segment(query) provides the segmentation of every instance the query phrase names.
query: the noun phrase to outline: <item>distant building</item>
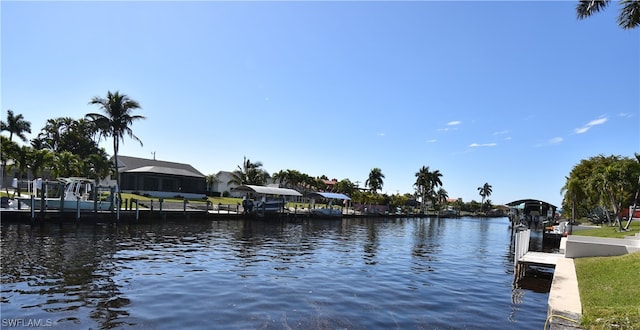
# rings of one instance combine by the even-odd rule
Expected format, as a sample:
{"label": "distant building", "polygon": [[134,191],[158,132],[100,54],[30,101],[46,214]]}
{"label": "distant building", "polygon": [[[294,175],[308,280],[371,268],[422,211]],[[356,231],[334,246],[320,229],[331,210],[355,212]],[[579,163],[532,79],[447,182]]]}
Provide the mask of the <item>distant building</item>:
{"label": "distant building", "polygon": [[216,174],[217,180],[213,185],[212,191],[220,193],[221,196],[228,194],[229,197],[241,197],[245,195],[245,192],[232,190],[239,185],[233,183],[229,183],[234,177],[233,172],[225,171],[220,171]]}
{"label": "distant building", "polygon": [[188,164],[125,156],[118,155],[118,170],[120,174],[120,190],[127,192],[134,192],[138,194],[156,197],[171,197],[180,196],[190,198],[199,198],[205,196],[206,184],[205,176],[193,167]]}

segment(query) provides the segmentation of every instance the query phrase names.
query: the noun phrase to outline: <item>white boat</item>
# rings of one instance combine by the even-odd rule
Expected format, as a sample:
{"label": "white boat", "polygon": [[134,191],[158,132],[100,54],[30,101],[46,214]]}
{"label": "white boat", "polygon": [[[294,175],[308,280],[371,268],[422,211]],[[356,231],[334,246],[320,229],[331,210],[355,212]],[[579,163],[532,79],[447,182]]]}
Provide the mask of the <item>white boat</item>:
{"label": "white boat", "polygon": [[349,196],[340,193],[326,192],[315,192],[308,194],[308,197],[312,199],[311,205],[315,205],[315,198],[321,198],[329,200],[327,207],[317,208],[313,207],[310,212],[312,216],[318,217],[329,218],[341,218],[343,215],[342,209],[333,207],[333,202],[336,200],[342,200],[346,201],[351,199]]}
{"label": "white boat", "polygon": [[[24,206],[35,209],[40,209],[44,203],[45,209],[60,210],[60,209],[69,210],[94,210],[94,208],[98,210],[107,210],[111,209],[111,205],[112,195],[103,200],[99,198],[96,202],[93,198],[94,181],[85,178],[72,177],[68,178],[59,178],[57,184],[63,186],[62,195],[58,197],[49,197],[49,191],[46,190],[44,202],[38,190],[41,189],[41,181],[33,180],[33,194],[16,198],[20,204],[19,208]],[[54,195],[59,193],[57,191],[53,191]]]}

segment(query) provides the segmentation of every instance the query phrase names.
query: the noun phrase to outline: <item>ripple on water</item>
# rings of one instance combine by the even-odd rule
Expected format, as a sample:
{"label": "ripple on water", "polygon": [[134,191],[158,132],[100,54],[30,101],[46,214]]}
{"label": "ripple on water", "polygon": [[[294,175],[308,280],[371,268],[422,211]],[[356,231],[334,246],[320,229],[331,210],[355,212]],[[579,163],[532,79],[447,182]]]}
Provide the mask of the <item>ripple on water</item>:
{"label": "ripple on water", "polygon": [[[66,328],[121,328],[130,326],[152,328],[208,328],[221,325],[235,329],[268,328],[358,329],[405,328],[538,328],[544,324],[547,294],[513,288],[507,220],[499,219],[346,219],[342,221],[289,221],[264,222],[238,221],[161,223],[157,225],[56,228],[45,227],[34,236],[47,244],[26,245],[17,227],[3,227],[2,267],[9,274],[2,277],[2,317],[32,317],[55,320],[56,325]],[[18,250],[34,261],[25,263],[14,257]]]}

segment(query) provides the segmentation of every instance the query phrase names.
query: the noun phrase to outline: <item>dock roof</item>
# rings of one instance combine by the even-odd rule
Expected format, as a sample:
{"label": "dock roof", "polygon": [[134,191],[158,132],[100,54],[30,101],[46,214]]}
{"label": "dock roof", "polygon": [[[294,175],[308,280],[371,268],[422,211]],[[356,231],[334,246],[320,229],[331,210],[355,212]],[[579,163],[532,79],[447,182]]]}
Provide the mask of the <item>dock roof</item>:
{"label": "dock roof", "polygon": [[341,193],[325,192],[312,192],[307,195],[308,197],[315,198],[320,198],[318,197],[333,199],[340,199],[351,200],[351,198],[350,197],[346,195]]}
{"label": "dock roof", "polygon": [[233,190],[240,191],[254,192],[256,193],[268,195],[274,195],[295,196],[302,196],[302,194],[295,190],[286,188],[281,188],[264,186],[252,185],[243,185],[233,188]]}

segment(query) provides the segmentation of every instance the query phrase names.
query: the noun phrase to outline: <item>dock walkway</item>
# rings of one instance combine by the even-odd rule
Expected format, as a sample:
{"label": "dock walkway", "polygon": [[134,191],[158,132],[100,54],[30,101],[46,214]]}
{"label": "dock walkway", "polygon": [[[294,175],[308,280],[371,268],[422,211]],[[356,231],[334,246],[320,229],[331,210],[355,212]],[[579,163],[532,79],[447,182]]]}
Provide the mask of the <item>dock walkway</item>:
{"label": "dock walkway", "polygon": [[527,266],[534,266],[554,268],[554,274],[551,287],[549,294],[547,319],[545,323],[545,330],[549,324],[549,329],[560,330],[571,330],[580,329],[579,325],[579,321],[582,315],[580,298],[576,273],[573,259],[565,257],[564,247],[561,242],[561,253],[548,253],[529,251],[530,230],[523,230],[516,233],[515,242],[515,250],[514,261],[515,267],[514,282],[520,280],[525,274]]}

